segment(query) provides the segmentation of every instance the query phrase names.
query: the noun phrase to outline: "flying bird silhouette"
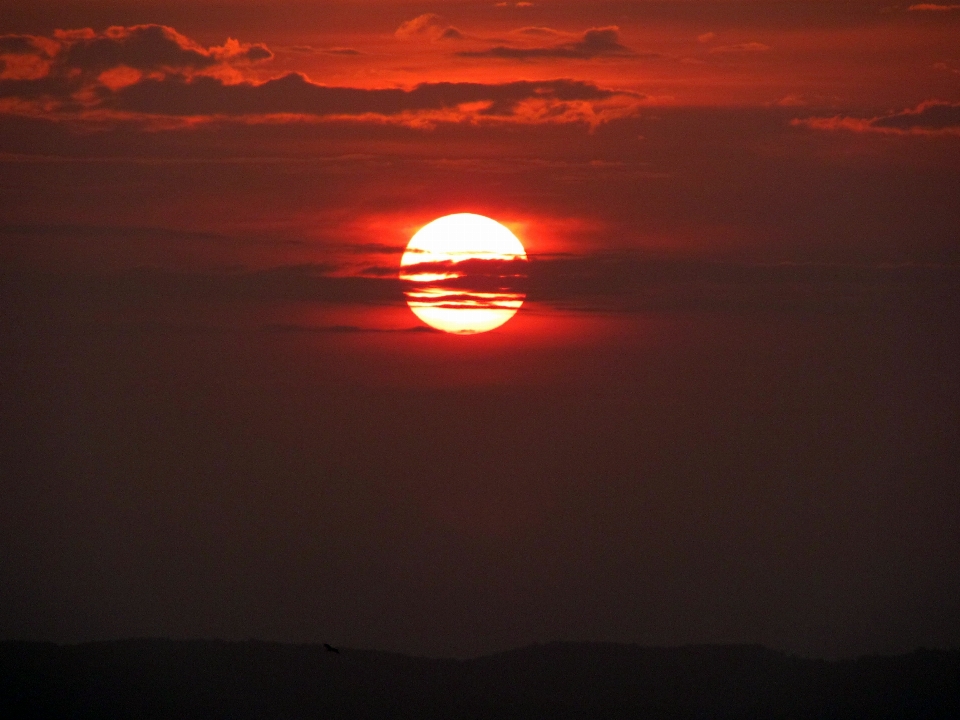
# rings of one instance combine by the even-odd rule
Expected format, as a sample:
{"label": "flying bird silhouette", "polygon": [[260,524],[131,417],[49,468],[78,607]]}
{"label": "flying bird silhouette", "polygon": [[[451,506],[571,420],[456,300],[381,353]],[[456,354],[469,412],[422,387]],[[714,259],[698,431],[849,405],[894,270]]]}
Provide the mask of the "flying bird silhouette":
{"label": "flying bird silhouette", "polygon": [[322,643],[326,651],[338,654],[340,654],[340,650],[326,643]]}

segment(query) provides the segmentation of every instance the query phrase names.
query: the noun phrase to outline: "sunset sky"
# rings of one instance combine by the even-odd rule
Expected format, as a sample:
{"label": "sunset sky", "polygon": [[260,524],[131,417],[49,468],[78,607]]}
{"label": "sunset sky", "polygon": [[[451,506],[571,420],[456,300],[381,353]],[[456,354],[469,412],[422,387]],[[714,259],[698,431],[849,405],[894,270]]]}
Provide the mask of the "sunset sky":
{"label": "sunset sky", "polygon": [[[851,1],[626,0],[509,2],[380,0],[0,0],[0,638],[69,641],[134,637],[269,639],[463,657],[549,640],[604,640],[661,645],[744,641],[822,657],[960,644],[960,5]],[[489,333],[459,337],[425,327],[406,305],[398,269],[406,243],[421,226],[451,212],[484,214],[511,228],[529,254],[526,301],[512,321]]]}

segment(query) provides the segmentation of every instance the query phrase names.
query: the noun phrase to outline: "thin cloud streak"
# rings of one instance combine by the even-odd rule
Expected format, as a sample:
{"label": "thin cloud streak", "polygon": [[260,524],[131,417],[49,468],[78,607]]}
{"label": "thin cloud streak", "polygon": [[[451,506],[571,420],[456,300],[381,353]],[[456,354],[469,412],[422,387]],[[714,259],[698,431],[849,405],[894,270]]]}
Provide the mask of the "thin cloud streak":
{"label": "thin cloud streak", "polygon": [[921,3],[909,6],[908,11],[946,12],[957,10],[960,10],[960,4],[952,4],[948,5],[928,3]]}
{"label": "thin cloud streak", "polygon": [[[514,59],[523,60],[546,59],[592,59],[605,56],[635,57],[639,56],[619,41],[620,29],[615,26],[588,29],[578,41],[540,47],[518,47],[499,45],[485,50],[473,51],[464,51],[457,53],[459,57]],[[520,31],[530,34],[545,34],[550,29],[538,28],[527,28]],[[658,54],[644,54],[643,57],[658,57]]]}
{"label": "thin cloud streak", "polygon": [[291,324],[269,324],[262,327],[263,331],[271,333],[337,334],[372,333],[403,334],[438,333],[443,331],[424,325],[399,328],[366,327],[354,325],[330,325],[318,326]]}
{"label": "thin cloud streak", "polygon": [[954,103],[931,100],[900,112],[869,118],[861,118],[845,116],[798,118],[791,121],[792,125],[816,130],[829,131],[841,130],[862,133],[876,133],[892,135],[904,135],[953,136],[960,135],[960,103]]}
{"label": "thin cloud streak", "polygon": [[771,50],[771,47],[763,43],[757,42],[746,42],[736,44],[719,46],[711,48],[709,52],[713,54],[727,54],[750,53],[766,52]]}

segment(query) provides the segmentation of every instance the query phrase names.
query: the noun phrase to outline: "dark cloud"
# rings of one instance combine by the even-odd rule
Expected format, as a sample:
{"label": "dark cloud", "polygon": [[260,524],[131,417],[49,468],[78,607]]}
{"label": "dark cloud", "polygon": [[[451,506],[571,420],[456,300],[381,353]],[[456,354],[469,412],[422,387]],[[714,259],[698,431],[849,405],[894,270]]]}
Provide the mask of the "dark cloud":
{"label": "dark cloud", "polygon": [[50,39],[37,36],[8,34],[0,37],[0,79],[25,80],[43,78],[49,74],[52,63],[52,58],[60,48],[60,43]]}
{"label": "dark cloud", "polygon": [[78,89],[78,83],[73,80],[59,76],[48,76],[35,79],[0,79],[0,98],[15,98],[23,100],[35,100],[47,97],[68,100],[71,93]]}
{"label": "dark cloud", "polygon": [[72,38],[56,60],[64,68],[75,68],[96,73],[122,65],[141,70],[170,69],[205,69],[218,62],[211,55],[171,28],[157,25],[146,25],[128,28],[112,27],[103,33],[85,37]]}
{"label": "dark cloud", "polygon": [[46,52],[41,39],[35,36],[25,35],[8,34],[0,36],[0,54],[38,54]]}
{"label": "dark cloud", "polygon": [[490,103],[484,112],[491,115],[511,115],[520,103],[529,100],[546,100],[561,102],[606,100],[620,94],[586,82],[567,80],[534,82],[526,81],[498,84],[466,83],[424,83],[410,90],[396,89],[365,89],[316,85],[300,74],[290,74],[261,84],[243,83],[229,85],[217,78],[202,76],[192,78],[172,77],[161,80],[147,79],[111,94],[104,94],[104,103],[118,110],[155,114],[178,115],[237,115],[291,113],[322,116],[375,114],[388,116],[409,112],[452,109],[467,103]]}
{"label": "dark cloud", "polygon": [[[399,272],[403,290],[411,300],[434,307],[501,307],[502,303],[524,298],[529,261],[521,257],[509,260],[474,258],[457,262],[448,261],[436,262],[431,261],[405,265]],[[397,278],[398,266],[369,266],[362,271],[363,275],[376,278]],[[440,276],[425,280],[417,279],[425,275]]]}
{"label": "dark cloud", "polygon": [[222,46],[205,49],[172,28],[160,25],[140,25],[129,27],[112,27],[101,33],[85,32],[61,33],[59,38],[64,42],[64,47],[56,58],[57,65],[68,70],[76,69],[96,73],[120,66],[124,66],[143,71],[170,71],[203,70],[223,62],[258,62],[272,58],[273,54],[264,46],[259,44],[249,45],[230,39]]}
{"label": "dark cloud", "polygon": [[564,33],[549,27],[530,26],[521,28],[514,31],[516,34],[540,37],[559,37],[564,35]]}
{"label": "dark cloud", "polygon": [[[525,102],[538,106],[528,114],[546,113],[546,119],[554,122],[568,120],[593,122],[603,118],[607,109],[596,104],[614,100],[625,101],[629,108],[615,107],[611,112],[628,112],[643,98],[631,93],[602,88],[588,82],[570,80],[522,81],[495,84],[475,83],[425,83],[410,89],[393,88],[371,89],[326,86],[313,83],[301,74],[293,73],[261,83],[245,82],[229,84],[220,78],[207,75],[172,74],[161,77],[131,78],[112,86],[99,82],[85,86],[80,78],[58,74],[30,80],[0,80],[0,97],[28,100],[55,100],[59,111],[109,110],[126,113],[173,116],[239,116],[281,114],[324,116],[396,116],[406,113],[457,112],[460,117],[459,105],[473,105],[469,113],[478,116],[508,118],[519,115]],[[52,119],[57,115],[48,104],[34,109],[37,114]],[[90,89],[82,103],[74,98],[76,93],[82,87]],[[570,104],[593,104],[585,115]]]}
{"label": "dark cloud", "polygon": [[526,276],[528,268],[528,260],[522,256],[511,259],[498,259],[472,258],[455,262],[451,261],[431,261],[416,263],[405,266],[406,274],[417,273],[449,273],[454,272],[465,275],[477,275],[502,277],[511,276]]}
{"label": "dark cloud", "polygon": [[[426,287],[436,290],[454,290],[460,292],[523,292],[527,277],[529,263],[524,257],[510,260],[474,258],[457,262],[424,262],[405,266],[401,279],[405,281],[405,290],[421,290]],[[418,274],[445,274],[453,276],[426,282],[409,281]]]}
{"label": "dark cloud", "polygon": [[310,45],[293,45],[276,49],[280,52],[288,54],[305,55],[328,55],[357,56],[364,55],[359,51],[350,47],[332,46],[334,47],[317,47]]}
{"label": "dark cloud", "polygon": [[21,35],[7,35],[0,37],[0,54],[4,56],[1,79],[29,81],[33,84],[3,85],[2,96],[32,99],[39,97],[64,98],[79,90],[97,85],[98,80],[112,87],[137,82],[143,72],[161,76],[169,73],[188,74],[205,71],[226,64],[240,66],[272,59],[273,53],[263,44],[244,44],[230,38],[221,46],[204,48],[170,27],[159,25],[139,25],[128,27],[113,26],[99,34],[91,29],[56,31],[52,37]]}
{"label": "dark cloud", "polygon": [[[204,48],[167,26],[140,25],[129,27],[112,27],[100,34],[88,29],[56,32],[54,39],[40,39],[55,44],[52,57],[7,55],[11,57],[33,57],[30,62],[0,76],[0,97],[24,100],[7,112],[55,119],[66,113],[72,121],[92,115],[99,124],[114,113],[177,117],[275,115],[348,116],[390,116],[435,113],[429,121],[483,117],[525,119],[530,121],[598,123],[633,112],[641,97],[633,93],[604,89],[589,82],[569,80],[521,81],[506,83],[424,83],[411,89],[391,88],[376,89],[322,86],[295,72],[263,82],[228,82],[214,69],[224,64],[241,65],[274,57],[268,48],[228,39],[223,46]],[[585,56],[619,51],[615,27],[588,31],[581,42],[569,46]],[[463,35],[432,16],[421,16],[405,32],[416,33],[439,27],[438,38],[458,39]],[[42,49],[43,43],[29,36],[7,36],[4,41],[13,49]],[[333,48],[323,53],[356,54],[351,48]]]}
{"label": "dark cloud", "polygon": [[243,59],[252,62],[259,62],[273,58],[273,53],[263,45],[254,45],[242,50],[236,55],[230,56],[231,60]]}
{"label": "dark cloud", "polygon": [[[619,28],[615,26],[588,29],[578,41],[542,47],[522,48],[501,45],[479,51],[465,51],[457,54],[463,57],[488,57],[510,59],[590,59],[602,56],[631,56],[636,54],[619,42]],[[527,34],[542,34],[547,30],[540,28],[526,28]]]}
{"label": "dark cloud", "polygon": [[368,254],[372,253],[381,254],[394,254],[399,255],[405,251],[406,245],[394,245],[386,243],[380,243],[372,242],[370,243],[365,243],[345,244],[333,246],[337,251],[352,254]]}
{"label": "dark cloud", "polygon": [[422,308],[427,307],[437,309],[455,309],[466,310],[482,308],[487,309],[513,309],[526,298],[523,294],[489,291],[475,291],[471,289],[460,293],[431,294],[427,297],[411,294],[408,299],[417,306]]}
{"label": "dark cloud", "polygon": [[960,103],[952,103],[933,100],[921,104],[911,109],[872,118],[859,118],[842,116],[795,119],[791,124],[819,130],[845,130],[857,132],[870,132],[891,134],[960,135]]}
{"label": "dark cloud", "polygon": [[394,277],[398,275],[398,265],[382,266],[376,265],[378,266],[369,266],[362,268],[359,272],[360,275],[367,277]]}
{"label": "dark cloud", "polygon": [[877,118],[872,123],[873,127],[906,130],[918,129],[932,131],[949,130],[947,129],[960,130],[960,103],[949,103],[932,101],[921,105],[914,109],[904,111],[898,114]]}

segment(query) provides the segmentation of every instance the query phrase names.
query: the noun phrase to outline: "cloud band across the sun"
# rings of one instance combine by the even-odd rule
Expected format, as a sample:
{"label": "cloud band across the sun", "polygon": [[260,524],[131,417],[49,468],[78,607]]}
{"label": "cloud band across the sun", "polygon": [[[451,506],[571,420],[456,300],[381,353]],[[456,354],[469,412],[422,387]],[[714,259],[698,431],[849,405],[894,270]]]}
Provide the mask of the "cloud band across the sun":
{"label": "cloud band across the sun", "polygon": [[[933,308],[956,303],[960,274],[956,265],[920,264],[916,265],[712,262],[690,259],[657,259],[626,253],[585,255],[531,256],[522,287],[528,301],[579,312],[713,311],[732,310],[828,312],[920,306]],[[136,267],[108,273],[42,270],[7,272],[4,285],[10,299],[56,296],[64,300],[96,298],[117,307],[162,299],[166,302],[316,302],[337,305],[402,305],[407,287],[396,266],[351,268],[333,263],[309,263],[260,269],[228,269],[184,270]],[[516,292],[514,270],[498,265],[486,272],[436,283],[448,296],[474,297],[475,293]]]}

